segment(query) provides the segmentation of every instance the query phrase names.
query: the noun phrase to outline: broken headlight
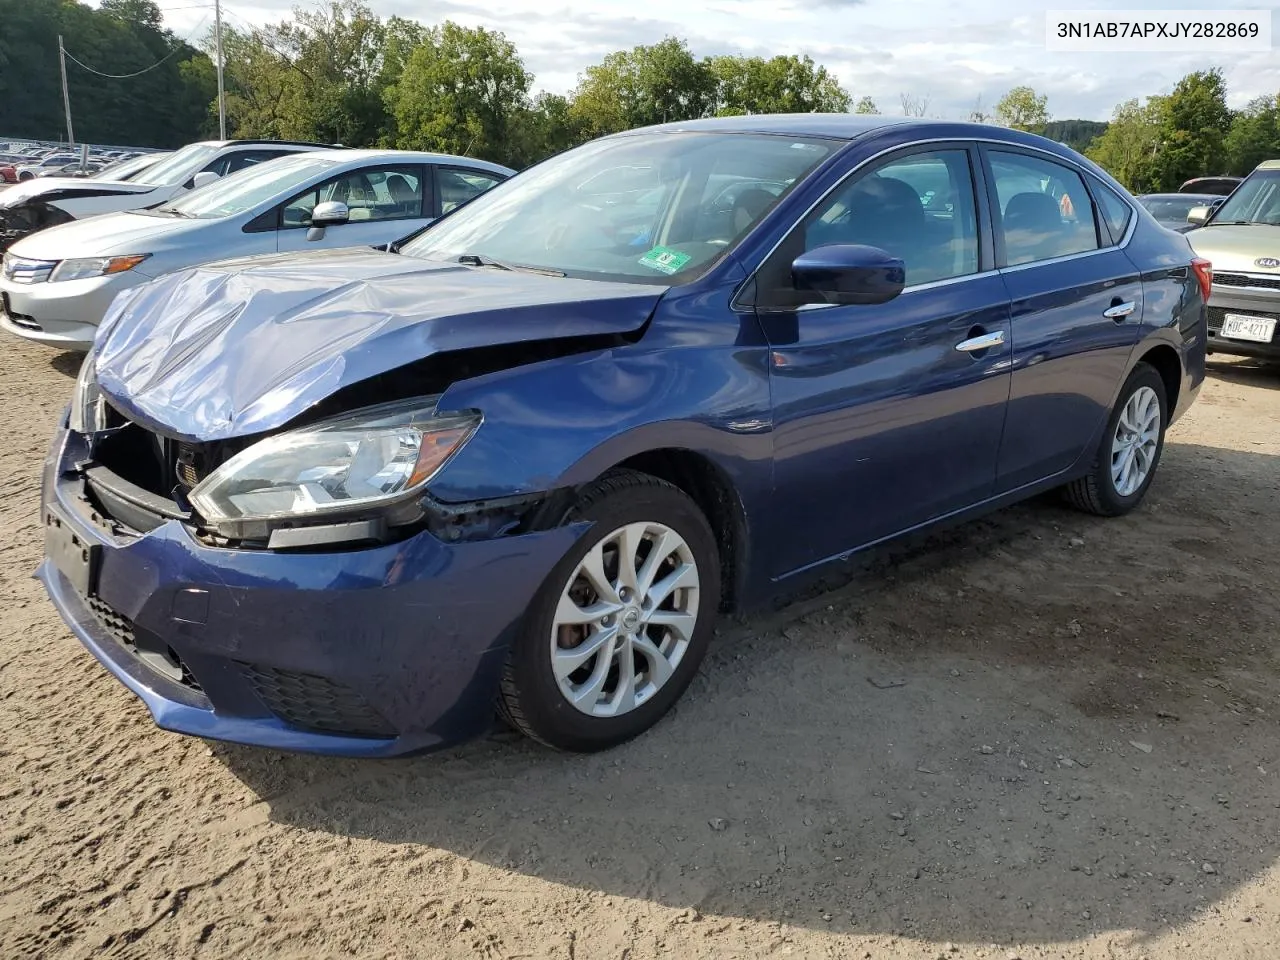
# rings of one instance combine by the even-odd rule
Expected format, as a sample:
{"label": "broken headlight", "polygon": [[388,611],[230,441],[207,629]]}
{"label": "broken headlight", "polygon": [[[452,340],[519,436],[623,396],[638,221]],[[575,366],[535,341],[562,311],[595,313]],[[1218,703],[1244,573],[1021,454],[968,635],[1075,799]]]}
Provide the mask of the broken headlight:
{"label": "broken headlight", "polygon": [[83,361],[75,384],[70,411],[69,422],[70,429],[78,434],[89,435],[104,429],[106,421],[105,402],[101,394],[96,377],[96,347],[90,349]]}
{"label": "broken headlight", "polygon": [[261,440],[222,464],[189,493],[190,503],[211,526],[234,537],[252,522],[326,520],[387,507],[413,499],[456,451],[464,445],[481,421],[476,414],[440,414],[436,409],[436,396],[375,406]]}

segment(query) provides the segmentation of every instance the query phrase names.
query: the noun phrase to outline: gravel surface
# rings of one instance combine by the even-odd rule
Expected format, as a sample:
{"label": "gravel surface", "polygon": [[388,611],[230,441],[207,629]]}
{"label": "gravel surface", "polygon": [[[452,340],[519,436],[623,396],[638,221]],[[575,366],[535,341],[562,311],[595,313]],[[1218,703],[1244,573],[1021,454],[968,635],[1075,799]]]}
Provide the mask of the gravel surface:
{"label": "gravel surface", "polygon": [[593,758],[558,755],[503,734],[454,752],[403,761],[355,763],[209,744],[157,731],[143,708],[67,632],[30,576],[41,555],[37,478],[48,435],[70,391],[77,361],[5,338],[0,387],[7,416],[0,424],[0,597],[0,957],[576,958],[1089,958],[1275,958],[1280,946],[1280,728],[1277,724],[1280,512],[1280,371],[1220,361],[1190,415],[1171,432],[1160,475],[1144,509],[1123,520],[1100,521],[1065,510],[1052,498],[1011,509],[873,562],[771,614],[726,622],[700,676],[670,719],[631,745]]}

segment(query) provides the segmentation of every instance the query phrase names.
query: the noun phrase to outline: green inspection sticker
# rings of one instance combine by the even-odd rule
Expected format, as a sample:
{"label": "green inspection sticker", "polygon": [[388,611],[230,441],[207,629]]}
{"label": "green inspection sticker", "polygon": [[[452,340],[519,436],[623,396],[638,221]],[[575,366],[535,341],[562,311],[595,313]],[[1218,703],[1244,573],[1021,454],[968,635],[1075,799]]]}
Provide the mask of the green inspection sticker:
{"label": "green inspection sticker", "polygon": [[641,264],[669,275],[676,273],[690,261],[690,255],[662,246],[656,246],[648,251],[640,260]]}

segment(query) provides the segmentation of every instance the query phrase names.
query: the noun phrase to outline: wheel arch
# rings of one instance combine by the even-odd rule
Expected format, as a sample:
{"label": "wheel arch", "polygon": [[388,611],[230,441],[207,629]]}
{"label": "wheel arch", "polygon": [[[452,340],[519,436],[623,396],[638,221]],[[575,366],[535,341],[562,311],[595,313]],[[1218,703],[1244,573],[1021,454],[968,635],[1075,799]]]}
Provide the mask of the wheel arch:
{"label": "wheel arch", "polygon": [[634,470],[671,483],[691,498],[706,517],[715,537],[721,564],[721,611],[730,613],[741,605],[749,545],[746,514],[741,498],[729,473],[706,454],[682,447],[662,447],[635,454],[613,465],[610,470]]}
{"label": "wheel arch", "polygon": [[1142,346],[1137,361],[1151,366],[1158,372],[1165,387],[1167,407],[1170,417],[1177,408],[1183,380],[1183,369],[1181,359],[1176,349],[1167,343],[1159,342]]}

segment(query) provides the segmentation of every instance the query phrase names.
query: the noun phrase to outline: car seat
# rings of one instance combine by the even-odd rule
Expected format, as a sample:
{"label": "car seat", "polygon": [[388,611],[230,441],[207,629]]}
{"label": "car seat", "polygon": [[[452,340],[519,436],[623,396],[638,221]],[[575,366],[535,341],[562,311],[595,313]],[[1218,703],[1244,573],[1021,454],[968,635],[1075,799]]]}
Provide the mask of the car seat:
{"label": "car seat", "polygon": [[1003,221],[1007,261],[1011,264],[1023,263],[1055,257],[1071,252],[1064,243],[1066,236],[1058,201],[1046,193],[1023,192],[1013,196],[1005,207]]}

